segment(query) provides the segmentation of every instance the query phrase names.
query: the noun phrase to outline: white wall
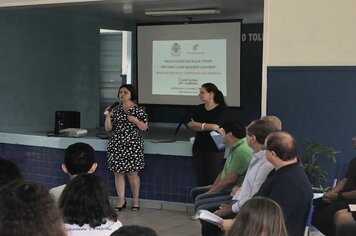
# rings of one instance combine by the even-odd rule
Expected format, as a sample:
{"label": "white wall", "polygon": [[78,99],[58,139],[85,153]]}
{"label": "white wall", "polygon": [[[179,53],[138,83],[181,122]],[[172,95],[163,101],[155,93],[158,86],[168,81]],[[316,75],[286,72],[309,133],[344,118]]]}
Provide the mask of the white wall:
{"label": "white wall", "polygon": [[347,66],[356,65],[356,18],[355,14],[356,4],[356,0],[342,0],[338,1],[330,0],[265,0],[264,19],[263,72],[262,95],[262,114],[265,114],[266,108],[266,92],[267,66]]}

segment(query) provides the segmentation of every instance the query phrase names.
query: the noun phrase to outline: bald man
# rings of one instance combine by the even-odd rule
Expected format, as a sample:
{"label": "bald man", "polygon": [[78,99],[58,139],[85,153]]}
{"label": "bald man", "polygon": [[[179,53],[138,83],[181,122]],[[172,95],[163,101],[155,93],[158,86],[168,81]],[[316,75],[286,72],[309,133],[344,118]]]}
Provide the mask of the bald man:
{"label": "bald man", "polygon": [[259,196],[268,197],[277,202],[281,206],[289,236],[298,236],[303,235],[306,219],[311,201],[313,196],[311,186],[307,177],[297,158],[297,149],[295,139],[288,132],[278,131],[267,136],[264,147],[266,160],[271,163],[274,168],[268,176],[266,180],[262,185],[260,189],[255,196]]}

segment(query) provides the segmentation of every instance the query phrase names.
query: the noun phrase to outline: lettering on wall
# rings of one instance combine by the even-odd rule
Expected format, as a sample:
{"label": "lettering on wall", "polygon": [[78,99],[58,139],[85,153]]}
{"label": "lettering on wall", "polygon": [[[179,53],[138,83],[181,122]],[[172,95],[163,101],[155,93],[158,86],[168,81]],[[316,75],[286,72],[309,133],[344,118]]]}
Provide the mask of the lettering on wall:
{"label": "lettering on wall", "polygon": [[243,33],[241,37],[241,41],[244,42],[258,42],[263,41],[263,33]]}

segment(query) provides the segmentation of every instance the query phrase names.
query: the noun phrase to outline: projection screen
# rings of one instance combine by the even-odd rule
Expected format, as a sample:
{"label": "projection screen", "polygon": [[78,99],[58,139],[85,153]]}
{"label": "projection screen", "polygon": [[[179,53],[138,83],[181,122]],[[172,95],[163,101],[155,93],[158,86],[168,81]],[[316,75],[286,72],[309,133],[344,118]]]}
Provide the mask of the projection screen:
{"label": "projection screen", "polygon": [[137,55],[138,97],[139,103],[144,104],[191,105],[195,105],[200,103],[198,96],[199,90],[202,84],[209,82],[216,84],[219,89],[223,92],[228,106],[236,107],[240,107],[240,67],[241,21],[235,21],[231,22],[198,23],[180,24],[154,25],[137,25]]}

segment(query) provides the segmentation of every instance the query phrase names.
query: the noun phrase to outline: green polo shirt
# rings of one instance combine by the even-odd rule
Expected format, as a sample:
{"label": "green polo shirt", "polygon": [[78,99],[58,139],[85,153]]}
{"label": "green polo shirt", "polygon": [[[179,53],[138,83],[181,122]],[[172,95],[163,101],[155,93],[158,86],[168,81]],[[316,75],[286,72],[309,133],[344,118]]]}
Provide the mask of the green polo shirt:
{"label": "green polo shirt", "polygon": [[246,174],[247,169],[249,165],[253,151],[249,146],[247,142],[246,138],[243,138],[233,144],[231,148],[228,153],[226,161],[222,172],[221,179],[228,175],[230,173],[234,173],[238,175],[237,182],[233,185],[241,185],[243,181]]}

